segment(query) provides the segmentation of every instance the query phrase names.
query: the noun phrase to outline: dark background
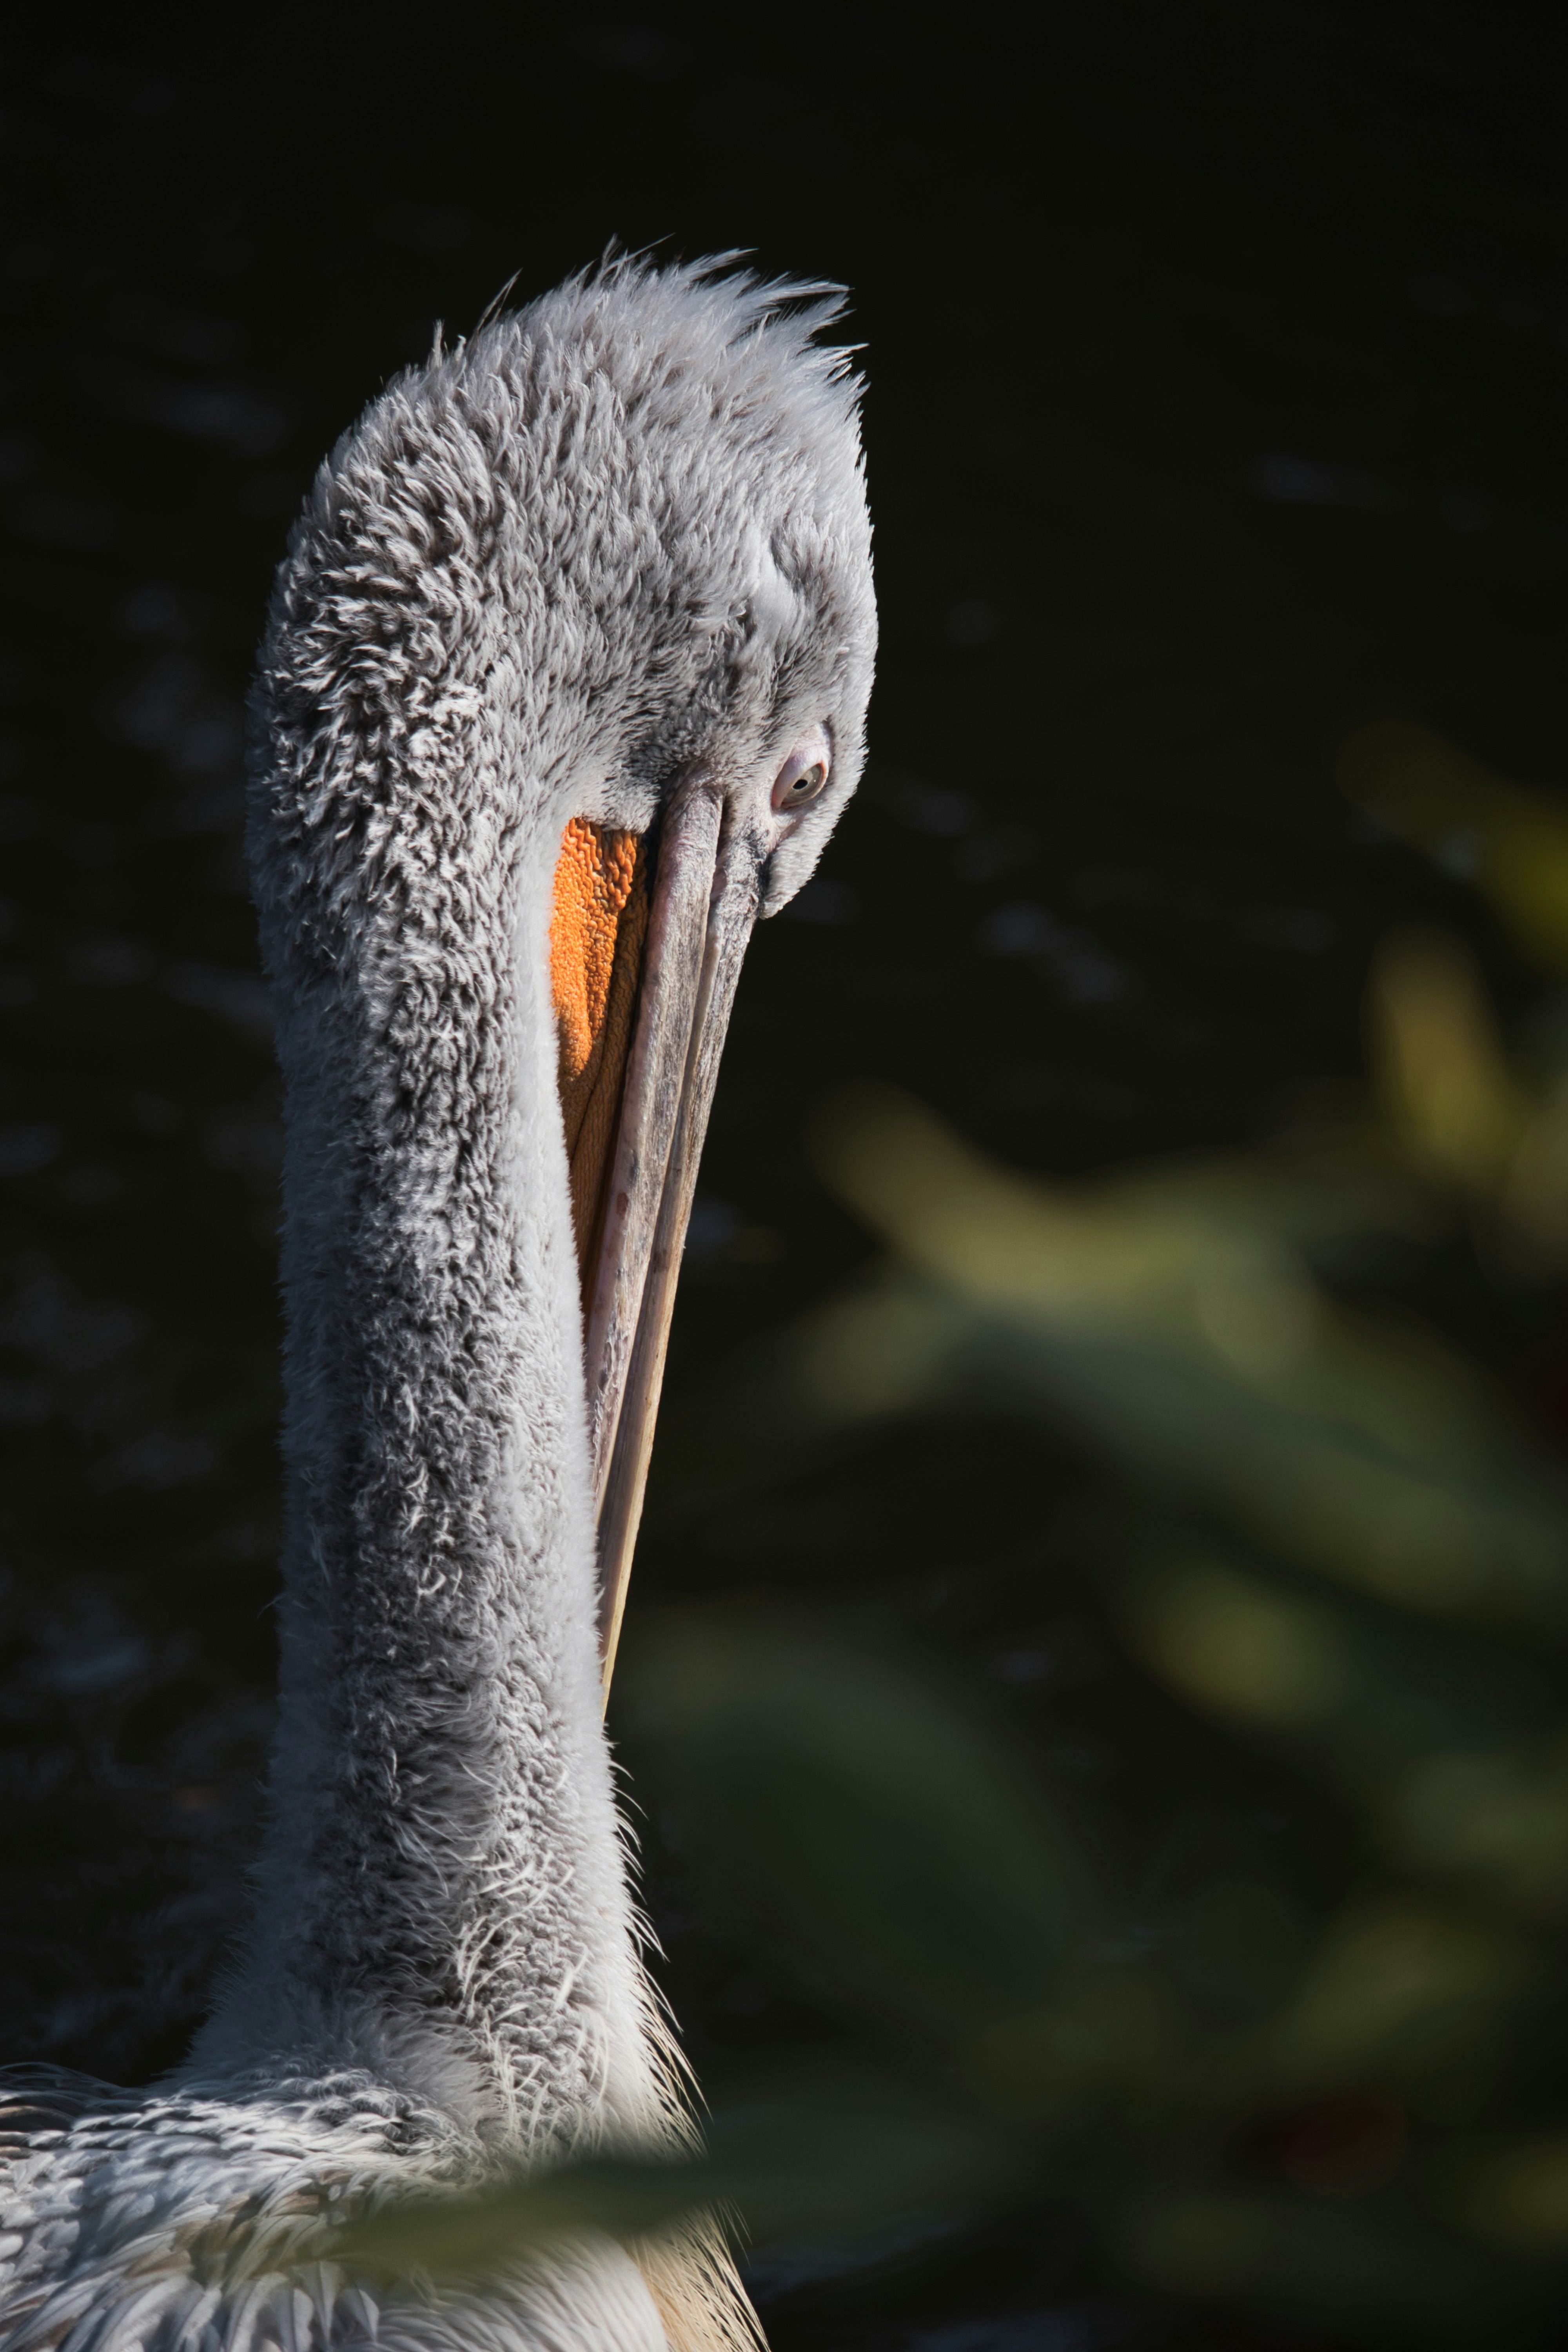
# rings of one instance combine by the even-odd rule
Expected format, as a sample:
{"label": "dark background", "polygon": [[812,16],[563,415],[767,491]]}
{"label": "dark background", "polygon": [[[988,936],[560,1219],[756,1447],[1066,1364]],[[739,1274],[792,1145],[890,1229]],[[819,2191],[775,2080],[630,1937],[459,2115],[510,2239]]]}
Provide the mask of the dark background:
{"label": "dark background", "polygon": [[[223,46],[49,31],[6,77],[4,723],[0,763],[7,1048],[0,1086],[6,1470],[0,1773],[8,1853],[0,1998],[5,2048],[138,2083],[180,2056],[235,1911],[268,1717],[276,1512],[276,1092],[237,835],[242,700],[273,563],[313,465],[393,372],[471,324],[512,274],[522,299],[620,241],[844,280],[868,381],[866,423],[884,633],[867,782],[800,907],[757,936],[726,1061],[671,1360],[669,1460],[657,1465],[632,1614],[744,1587],[853,1612],[870,1639],[921,1645],[1050,1771],[1108,1781],[1109,1871],[1135,1890],[1177,1843],[1294,1838],[1306,1880],[1340,1868],[1335,1819],[1203,1730],[1184,1748],[1092,1617],[1107,1469],[1067,1435],[995,1413],[892,1427],[734,1483],[707,1475],[690,1430],[725,1371],[845,1284],[870,1245],[812,1172],[812,1115],[845,1079],[895,1078],[1005,1161],[1058,1177],[1249,1146],[1360,1083],[1368,960],[1391,924],[1427,917],[1473,940],[1505,1015],[1522,1018],[1539,992],[1463,883],[1371,827],[1334,789],[1335,744],[1367,718],[1409,713],[1527,782],[1563,775],[1567,299],[1563,156],[1563,42],[1550,16],[1500,6],[975,6],[417,16],[237,21]],[[1020,2352],[1127,2342],[1303,2346],[1319,2336],[1172,2310],[1108,2270],[1091,2228],[1025,2218],[928,2267],[779,2291],[767,2313],[776,2341]],[[647,1800],[649,1895],[698,2070],[719,2080],[749,2038],[784,2045],[820,1999]],[[1405,1281],[1422,1311],[1534,1400],[1554,1376],[1556,1305],[1497,1295],[1447,1260]],[[997,1664],[1038,1653],[1058,1617],[1100,1664],[1061,1693]]]}

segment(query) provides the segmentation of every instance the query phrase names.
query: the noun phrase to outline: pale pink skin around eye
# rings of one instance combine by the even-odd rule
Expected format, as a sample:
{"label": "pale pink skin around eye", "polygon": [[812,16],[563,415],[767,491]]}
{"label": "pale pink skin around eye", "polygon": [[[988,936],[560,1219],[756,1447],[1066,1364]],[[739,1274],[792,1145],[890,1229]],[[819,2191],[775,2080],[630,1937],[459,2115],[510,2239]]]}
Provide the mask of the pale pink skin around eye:
{"label": "pale pink skin around eye", "polygon": [[787,821],[795,810],[814,804],[825,788],[831,771],[831,745],[825,727],[816,722],[797,739],[778,771],[771,793],[771,808],[774,818]]}

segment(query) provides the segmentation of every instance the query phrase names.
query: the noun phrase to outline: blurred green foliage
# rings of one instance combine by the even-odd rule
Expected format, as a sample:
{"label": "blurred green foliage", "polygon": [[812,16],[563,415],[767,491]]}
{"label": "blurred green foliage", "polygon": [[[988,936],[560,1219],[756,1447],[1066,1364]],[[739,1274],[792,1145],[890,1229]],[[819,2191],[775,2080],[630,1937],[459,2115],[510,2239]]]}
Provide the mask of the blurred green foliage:
{"label": "blurred green foliage", "polygon": [[[713,1405],[707,1441],[741,1486],[784,1446],[847,1442],[902,1416],[968,1415],[979,1396],[1078,1432],[1142,1496],[1116,1570],[1112,1616],[1136,1670],[1259,1762],[1317,1792],[1339,1825],[1335,1870],[1314,1888],[1295,1864],[1215,1877],[1173,1938],[1114,1933],[1094,1835],[941,1684],[858,1646],[842,1623],[701,1611],[644,1637],[626,1698],[718,1872],[811,1969],[826,2000],[1006,2130],[1005,2194],[1080,2210],[1127,2289],[1366,2345],[1549,2343],[1568,2294],[1568,2094],[1563,2063],[1568,1870],[1568,1489],[1545,1426],[1449,1333],[1346,1291],[1332,1269],[1354,1245],[1467,1246],[1485,1282],[1549,1296],[1568,1260],[1568,1053],[1510,1058],[1471,952],[1445,934],[1390,937],[1367,987],[1370,1085],[1360,1109],[1246,1158],[1052,1186],[994,1165],[907,1095],[868,1088],[829,1105],[819,1124],[819,1169],[888,1251],[865,1283],[798,1326],[767,1370]],[[1426,847],[1473,834],[1477,877],[1521,941],[1552,971],[1568,964],[1568,821],[1552,801],[1497,781],[1428,734],[1405,728],[1359,738],[1346,755],[1347,788]]]}
{"label": "blurred green foliage", "polygon": [[1568,972],[1568,812],[1552,796],[1510,782],[1428,728],[1406,721],[1388,721],[1353,732],[1341,749],[1340,780],[1348,795],[1400,835],[1439,856],[1452,870],[1473,877],[1526,954],[1548,972]]}
{"label": "blurred green foliage", "polygon": [[371,2211],[332,2215],[323,2229],[321,2250],[339,2263],[374,2273],[471,2278],[533,2246],[580,2237],[607,2237],[630,2244],[679,2233],[717,2210],[753,2238],[810,2235],[852,2244],[856,2235],[897,2217],[965,2210],[1008,2189],[1007,2149],[1000,2136],[952,2101],[916,2095],[892,2080],[843,2071],[809,2076],[713,2117],[703,2151],[657,2160],[598,2158],[522,2177],[478,2193],[402,2200]]}
{"label": "blurred green foliage", "polygon": [[738,1626],[700,1619],[672,1622],[637,1654],[637,1686],[657,1707],[677,1770],[698,1796],[727,1861],[827,1967],[847,1973],[859,1997],[943,2029],[1047,1999],[1085,1941],[1090,1918],[1082,1874],[1042,1799],[978,1731],[917,1683],[841,1654],[793,1628]]}

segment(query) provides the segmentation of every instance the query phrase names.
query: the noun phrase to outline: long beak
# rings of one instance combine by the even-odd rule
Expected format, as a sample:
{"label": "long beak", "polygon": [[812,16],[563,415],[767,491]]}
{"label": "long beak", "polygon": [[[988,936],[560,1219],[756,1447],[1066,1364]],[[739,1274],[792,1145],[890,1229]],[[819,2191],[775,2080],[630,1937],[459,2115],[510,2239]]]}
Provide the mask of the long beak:
{"label": "long beak", "polygon": [[599,1625],[605,1696],[607,1700],[646,1484],[677,1284],[701,1150],[739,974],[758,908],[758,874],[754,855],[725,823],[726,802],[713,782],[695,779],[682,787],[665,813],[658,851],[644,971],[615,1150],[605,1197],[602,1235],[588,1305],[585,1353],[599,1551]]}

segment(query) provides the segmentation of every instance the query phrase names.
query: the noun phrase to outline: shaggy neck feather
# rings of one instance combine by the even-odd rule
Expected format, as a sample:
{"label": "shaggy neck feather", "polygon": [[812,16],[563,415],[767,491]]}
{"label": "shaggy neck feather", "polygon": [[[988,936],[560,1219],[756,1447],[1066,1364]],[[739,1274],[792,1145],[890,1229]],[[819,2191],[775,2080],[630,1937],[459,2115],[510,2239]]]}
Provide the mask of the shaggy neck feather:
{"label": "shaggy neck feather", "polygon": [[646,2127],[659,2105],[599,1713],[578,1295],[546,963],[551,887],[564,810],[534,779],[561,771],[501,649],[460,636],[443,673],[387,677],[379,761],[366,762],[363,672],[385,646],[334,646],[333,680],[355,674],[357,730],[347,749],[320,702],[289,734],[289,689],[318,659],[322,606],[283,593],[261,692],[273,741],[253,808],[252,844],[286,1085],[287,1533],[281,1618],[281,1717],[253,1945],[245,1969],[195,2051],[193,2067],[366,2068],[489,2131],[530,2143]]}

